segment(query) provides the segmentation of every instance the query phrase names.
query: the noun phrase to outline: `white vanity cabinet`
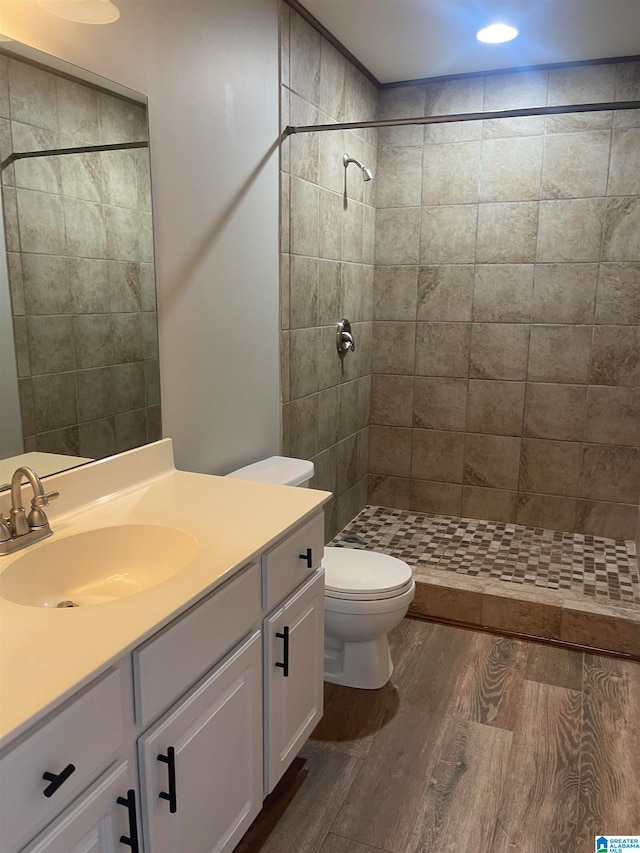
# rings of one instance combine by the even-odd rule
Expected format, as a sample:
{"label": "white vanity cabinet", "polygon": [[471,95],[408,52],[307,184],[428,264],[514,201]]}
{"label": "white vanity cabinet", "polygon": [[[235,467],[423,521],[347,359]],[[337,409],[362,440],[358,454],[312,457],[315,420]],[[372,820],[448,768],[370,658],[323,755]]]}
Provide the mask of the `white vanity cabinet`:
{"label": "white vanity cabinet", "polygon": [[[321,512],[277,542],[260,560],[249,564],[141,644],[0,755],[0,853],[187,853],[231,853],[259,812],[265,795],[275,786],[322,714],[324,572],[322,566],[324,520]],[[55,790],[49,798],[43,792],[50,783]]]}
{"label": "white vanity cabinet", "polygon": [[262,807],[263,734],[262,729],[262,651],[261,634],[258,630],[142,737],[138,742],[145,849],[151,853],[206,853],[232,851]]}
{"label": "white vanity cabinet", "polygon": [[141,851],[138,841],[139,834],[138,811],[134,783],[128,762],[124,761],[108,772],[84,794],[57,820],[34,841],[24,849],[24,853],[61,853],[81,851],[85,853],[121,853],[127,846],[134,853]]}
{"label": "white vanity cabinet", "polygon": [[323,706],[323,672],[324,650],[323,634],[324,612],[324,570],[319,570],[301,589],[292,595],[264,621],[265,650],[265,795],[272,791],[322,716]]}

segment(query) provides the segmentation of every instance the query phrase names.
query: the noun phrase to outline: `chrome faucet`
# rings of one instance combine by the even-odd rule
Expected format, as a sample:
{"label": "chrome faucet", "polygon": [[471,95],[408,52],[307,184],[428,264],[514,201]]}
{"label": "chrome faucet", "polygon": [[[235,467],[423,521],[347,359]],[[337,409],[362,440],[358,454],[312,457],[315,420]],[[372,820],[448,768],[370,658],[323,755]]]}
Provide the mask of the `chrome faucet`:
{"label": "chrome faucet", "polygon": [[[0,511],[0,555],[12,553],[46,537],[50,536],[52,532],[43,507],[59,496],[59,492],[54,491],[47,494],[39,477],[33,469],[25,466],[17,467],[12,477],[10,486],[11,490],[11,508],[9,518],[5,519]],[[33,497],[31,501],[31,509],[28,516],[22,502],[22,483],[23,478],[27,479],[33,491]]]}

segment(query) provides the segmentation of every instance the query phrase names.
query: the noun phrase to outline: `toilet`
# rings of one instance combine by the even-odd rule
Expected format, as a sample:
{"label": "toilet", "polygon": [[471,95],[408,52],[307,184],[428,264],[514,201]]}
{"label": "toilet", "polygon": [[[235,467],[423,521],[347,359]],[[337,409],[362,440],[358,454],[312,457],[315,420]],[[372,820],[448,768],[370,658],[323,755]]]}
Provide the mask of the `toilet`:
{"label": "toilet", "polygon": [[[393,670],[387,635],[404,617],[415,595],[415,584],[411,568],[403,561],[382,553],[350,548],[325,547],[322,564],[325,570],[325,618],[324,679],[329,682],[364,689],[378,689],[388,682]],[[314,464],[306,460],[275,456],[231,472],[227,477],[301,487],[307,487],[314,473]]]}

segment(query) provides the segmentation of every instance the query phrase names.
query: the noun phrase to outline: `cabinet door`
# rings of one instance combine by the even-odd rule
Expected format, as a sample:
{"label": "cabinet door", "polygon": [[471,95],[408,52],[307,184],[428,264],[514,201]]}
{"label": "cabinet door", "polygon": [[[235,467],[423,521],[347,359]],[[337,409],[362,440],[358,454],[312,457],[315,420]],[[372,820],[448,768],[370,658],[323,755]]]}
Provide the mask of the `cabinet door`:
{"label": "cabinet door", "polygon": [[265,759],[265,793],[271,792],[321,717],[323,708],[324,639],[324,570],[319,570],[312,579],[286,600],[265,622],[265,684],[267,693],[265,723],[267,747]]}
{"label": "cabinet door", "polygon": [[145,849],[154,853],[208,853],[232,850],[260,810],[262,803],[262,711],[261,634],[256,631],[247,641],[171,710],[138,741]]}
{"label": "cabinet door", "polygon": [[134,839],[127,849],[135,851],[139,849],[136,827],[137,817],[135,795],[132,790],[128,764],[124,762],[108,773],[81,797],[51,826],[22,851],[25,853],[100,853],[120,853],[126,849],[120,839]]}

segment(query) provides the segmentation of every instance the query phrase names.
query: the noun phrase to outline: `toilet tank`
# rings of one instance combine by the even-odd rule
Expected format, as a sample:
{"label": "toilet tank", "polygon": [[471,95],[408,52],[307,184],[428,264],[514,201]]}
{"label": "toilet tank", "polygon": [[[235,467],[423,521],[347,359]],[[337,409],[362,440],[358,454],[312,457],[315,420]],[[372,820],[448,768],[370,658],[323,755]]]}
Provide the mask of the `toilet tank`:
{"label": "toilet tank", "polygon": [[308,487],[309,483],[315,472],[314,464],[307,460],[278,456],[273,456],[233,471],[226,475],[228,477],[252,481],[303,487]]}

